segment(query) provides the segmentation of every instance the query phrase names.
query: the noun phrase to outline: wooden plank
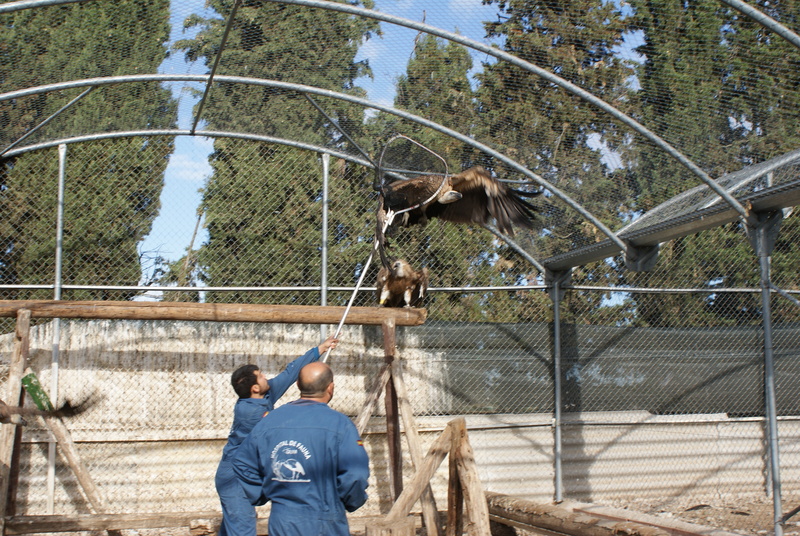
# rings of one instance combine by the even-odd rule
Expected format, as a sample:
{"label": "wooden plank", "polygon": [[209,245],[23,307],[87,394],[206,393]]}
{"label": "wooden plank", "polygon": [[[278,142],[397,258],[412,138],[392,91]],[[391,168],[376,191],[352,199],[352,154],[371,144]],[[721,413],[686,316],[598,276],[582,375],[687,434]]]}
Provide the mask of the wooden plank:
{"label": "wooden plank", "polygon": [[378,399],[388,383],[391,376],[391,368],[389,364],[383,364],[367,396],[360,412],[354,422],[358,431],[359,435],[363,435],[364,431],[373,412],[374,407]]}
{"label": "wooden plank", "polygon": [[450,449],[450,444],[453,437],[453,427],[451,421],[431,446],[424,460],[392,507],[385,520],[389,522],[397,521],[408,516],[413,506],[419,498]]}
{"label": "wooden plank", "polygon": [[159,528],[189,527],[192,521],[199,519],[221,519],[221,514],[217,511],[203,512],[153,513],[141,514],[85,514],[63,515],[17,516],[9,518],[6,523],[6,535],[12,535],[65,532],[138,529]]}
{"label": "wooden plank", "polygon": [[366,536],[415,536],[416,532],[415,520],[412,516],[392,522],[382,521],[370,524],[365,527],[366,531]]}
{"label": "wooden plank", "polygon": [[632,536],[669,536],[670,532],[661,528],[648,526],[626,521],[619,522],[602,520],[583,513],[577,513],[558,505],[550,504],[537,504],[526,500],[491,492],[485,492],[489,510],[492,515],[515,522],[524,523],[545,530],[573,536],[617,536],[621,534]]}
{"label": "wooden plank", "polygon": [[[13,405],[18,404],[22,394],[22,386],[21,381],[28,361],[31,311],[26,309],[20,309],[15,313],[17,317],[14,344],[6,386],[6,395],[4,399],[9,401]],[[17,424],[1,424],[0,429],[0,535],[5,534],[5,516],[9,499],[11,469]]]}
{"label": "wooden plank", "polygon": [[[403,423],[405,433],[413,466],[417,468],[421,466],[423,461],[423,454],[418,432],[412,409],[408,399],[407,389],[404,380],[400,360],[395,360],[392,364],[392,377],[397,395],[400,413]],[[440,536],[440,524],[438,512],[430,483],[428,483],[421,496],[422,512],[427,534],[433,536]]]}
{"label": "wooden plank", "polygon": [[445,536],[461,536],[463,533],[463,491],[458,473],[457,457],[458,455],[457,451],[459,446],[457,442],[452,442],[449,459],[449,464],[447,517],[445,531]]}
{"label": "wooden plank", "polygon": [[71,438],[71,435],[60,417],[51,417],[47,416],[43,418],[56,440],[59,452],[63,455],[68,465],[74,473],[84,493],[95,512],[100,513],[106,510],[105,502],[91,477],[87,468],[83,463]]}
{"label": "wooden plank", "polygon": [[[245,304],[188,303],[176,302],[61,301],[57,300],[0,300],[0,317],[14,317],[20,309],[29,309],[33,318],[123,319],[246,322],[324,324],[339,324],[347,307]],[[390,320],[397,326],[416,326],[425,323],[428,310],[416,308],[352,307],[345,320],[345,324],[372,325],[381,325]]]}
{"label": "wooden plank", "polygon": [[[392,497],[396,500],[400,495],[403,488],[402,465],[402,449],[400,432],[398,402],[393,382],[388,382],[385,389],[384,404],[385,408],[390,475],[390,488],[393,492]],[[396,333],[395,324],[392,319],[387,319],[382,325],[384,344],[384,355],[385,363],[390,366],[394,360],[396,349]]]}
{"label": "wooden plank", "polygon": [[464,495],[465,509],[468,513],[469,521],[465,527],[467,534],[471,536],[491,536],[488,507],[477,469],[474,457],[474,452],[469,442],[465,419],[460,417],[454,421],[454,441],[458,446],[456,452],[456,461],[458,468],[458,473]]}

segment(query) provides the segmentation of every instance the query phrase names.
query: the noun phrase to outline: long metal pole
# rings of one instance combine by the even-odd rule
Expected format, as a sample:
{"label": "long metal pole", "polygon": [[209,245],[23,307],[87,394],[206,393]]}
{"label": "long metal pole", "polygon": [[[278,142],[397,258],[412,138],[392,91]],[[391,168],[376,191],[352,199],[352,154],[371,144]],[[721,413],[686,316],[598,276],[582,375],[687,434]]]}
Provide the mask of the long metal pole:
{"label": "long metal pole", "polygon": [[775,389],[771,310],[771,262],[767,236],[768,226],[766,222],[758,227],[756,240],[761,274],[762,317],[764,340],[764,382],[768,432],[768,438],[773,498],[774,524],[774,536],[782,536],[783,532],[781,521],[782,515],[781,484]]}
{"label": "long metal pole", "polygon": [[[61,300],[62,294],[63,233],[64,227],[64,206],[67,144],[60,144],[58,148],[59,162],[56,227],[55,267],[54,282],[54,300]],[[53,337],[52,342],[50,396],[55,403],[58,398],[58,385],[60,350],[60,318],[53,318]],[[47,498],[47,510],[49,514],[54,514],[55,480],[56,443],[51,440],[48,444]]]}
{"label": "long metal pole", "polygon": [[554,428],[554,472],[555,502],[563,501],[562,442],[562,416],[561,411],[562,407],[561,362],[561,331],[560,326],[561,278],[555,278],[553,282],[552,294],[553,310],[553,350],[554,400],[553,424]]}
{"label": "long metal pole", "polygon": [[[326,307],[327,303],[328,279],[328,218],[329,200],[328,196],[329,192],[329,171],[330,155],[326,153],[322,154],[323,174],[322,209],[321,252],[321,305]],[[323,340],[327,339],[327,325],[320,325],[320,333]]]}

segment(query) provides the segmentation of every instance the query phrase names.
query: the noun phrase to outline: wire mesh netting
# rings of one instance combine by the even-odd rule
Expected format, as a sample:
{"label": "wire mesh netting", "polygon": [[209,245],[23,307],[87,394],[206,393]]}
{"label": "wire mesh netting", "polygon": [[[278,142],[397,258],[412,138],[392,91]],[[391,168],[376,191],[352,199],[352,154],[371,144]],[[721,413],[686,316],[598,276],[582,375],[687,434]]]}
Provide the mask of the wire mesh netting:
{"label": "wire mesh netting", "polygon": [[[486,489],[548,501],[559,495],[569,499],[619,503],[652,496],[651,510],[743,496],[770,501],[769,392],[764,380],[773,378],[785,510],[797,502],[798,330],[798,167],[800,163],[799,2],[648,2],[465,0],[447,2],[210,0],[30,1],[0,2],[0,297],[4,300],[83,300],[311,305],[376,306],[377,255],[373,255],[381,199],[390,182],[432,174],[445,177],[479,165],[487,171],[486,194],[511,189],[537,210],[533,221],[500,233],[496,198],[484,199],[480,214],[461,212],[455,222],[442,216],[387,232],[388,255],[429,271],[426,325],[399,330],[398,355],[404,361],[412,406],[428,443],[451,417],[467,415]],[[230,424],[229,374],[236,365],[253,360],[273,375],[321,337],[317,327],[201,323],[36,321],[31,365],[62,402],[99,391],[103,400],[68,425],[114,512],[217,509],[212,476]],[[90,511],[67,467],[47,460],[47,433],[33,422],[26,430],[18,513]],[[345,327],[343,355],[333,357],[339,387],[336,408],[356,416],[382,359],[382,337],[368,328]],[[375,493],[366,511],[385,512],[390,502],[386,441],[376,423],[368,432]],[[5,384],[15,319],[1,318],[6,347],[0,366]],[[46,481],[50,463],[57,465],[55,492]],[[773,289],[766,311],[762,288]]]}

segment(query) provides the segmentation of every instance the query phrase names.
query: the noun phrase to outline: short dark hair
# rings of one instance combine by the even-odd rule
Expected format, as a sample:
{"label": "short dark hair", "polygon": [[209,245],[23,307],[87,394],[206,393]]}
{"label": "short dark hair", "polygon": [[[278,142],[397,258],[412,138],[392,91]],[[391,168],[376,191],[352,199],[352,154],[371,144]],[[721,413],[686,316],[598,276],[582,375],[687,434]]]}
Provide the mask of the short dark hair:
{"label": "short dark hair", "polygon": [[297,382],[302,397],[316,396],[320,396],[324,394],[327,388],[333,381],[333,374],[331,368],[327,368],[314,376],[308,381],[302,381],[306,378],[301,374]]}
{"label": "short dark hair", "polygon": [[257,383],[257,377],[255,372],[259,370],[258,366],[252,364],[248,364],[240,367],[233,372],[231,378],[231,383],[237,395],[241,398],[251,398],[251,387]]}

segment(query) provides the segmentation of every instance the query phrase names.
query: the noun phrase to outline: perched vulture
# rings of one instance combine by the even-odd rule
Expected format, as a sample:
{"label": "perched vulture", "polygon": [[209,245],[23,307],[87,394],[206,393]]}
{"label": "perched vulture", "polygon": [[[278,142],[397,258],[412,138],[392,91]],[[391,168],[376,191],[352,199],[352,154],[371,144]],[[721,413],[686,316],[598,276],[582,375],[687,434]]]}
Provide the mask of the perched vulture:
{"label": "perched vulture", "polygon": [[74,405],[68,401],[58,408],[51,411],[30,407],[9,406],[0,399],[0,423],[23,425],[28,424],[21,416],[34,415],[56,417],[71,417],[79,414],[85,411],[97,401],[91,398],[88,398],[82,402]]}
{"label": "perched vulture", "polygon": [[428,279],[428,271],[426,267],[418,271],[414,269],[409,263],[402,259],[398,259],[381,267],[378,274],[376,287],[377,295],[380,305],[387,307],[415,307],[420,305],[427,291]]}
{"label": "perched vulture", "polygon": [[535,218],[536,208],[523,198],[538,196],[541,192],[528,193],[512,189],[495,179],[483,167],[475,166],[457,174],[448,176],[434,175],[422,176],[407,180],[397,180],[383,187],[383,211],[390,209],[396,212],[412,207],[416,207],[398,217],[399,224],[405,226],[417,224],[425,225],[430,218],[437,218],[456,223],[465,223],[488,224],[493,218],[499,230],[513,237],[513,225],[531,229]]}

